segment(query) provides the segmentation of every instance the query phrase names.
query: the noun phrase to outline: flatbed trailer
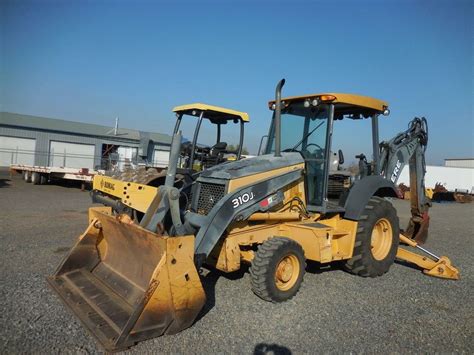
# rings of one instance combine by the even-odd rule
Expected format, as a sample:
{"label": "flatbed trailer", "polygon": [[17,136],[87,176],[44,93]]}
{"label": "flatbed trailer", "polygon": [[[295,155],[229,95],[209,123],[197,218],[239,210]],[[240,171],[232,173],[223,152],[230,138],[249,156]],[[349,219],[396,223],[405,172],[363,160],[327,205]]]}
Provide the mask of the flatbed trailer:
{"label": "flatbed trailer", "polygon": [[96,170],[85,168],[52,167],[41,166],[21,165],[12,164],[9,171],[23,174],[23,179],[27,182],[31,182],[36,185],[44,184],[52,180],[68,180],[81,181],[83,190],[85,188],[85,184],[92,184],[94,175],[100,174],[104,174],[105,170]]}

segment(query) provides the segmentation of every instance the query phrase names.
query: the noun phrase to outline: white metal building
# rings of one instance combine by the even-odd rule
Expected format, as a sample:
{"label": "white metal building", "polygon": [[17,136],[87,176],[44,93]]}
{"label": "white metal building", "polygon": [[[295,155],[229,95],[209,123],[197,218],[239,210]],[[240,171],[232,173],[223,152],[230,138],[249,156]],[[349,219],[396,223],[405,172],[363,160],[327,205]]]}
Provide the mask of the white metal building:
{"label": "white metal building", "polygon": [[[449,191],[465,191],[469,192],[474,191],[474,169],[468,168],[463,168],[440,166],[426,166],[425,187],[430,188],[434,188],[437,183],[441,183]],[[408,186],[410,186],[409,173],[409,168],[407,164],[404,168],[399,176],[398,183],[403,183]]]}
{"label": "white metal building", "polygon": [[474,158],[468,158],[466,159],[445,159],[445,166],[448,167],[468,168],[474,168]]}
{"label": "white metal building", "polygon": [[171,136],[165,134],[146,132],[130,129],[121,128],[116,131],[113,127],[54,119],[6,112],[0,112],[0,166],[8,166],[15,164],[77,168],[104,168],[112,155],[119,158],[119,165],[129,162],[134,163],[146,163],[150,165],[161,167],[167,166],[171,141]]}

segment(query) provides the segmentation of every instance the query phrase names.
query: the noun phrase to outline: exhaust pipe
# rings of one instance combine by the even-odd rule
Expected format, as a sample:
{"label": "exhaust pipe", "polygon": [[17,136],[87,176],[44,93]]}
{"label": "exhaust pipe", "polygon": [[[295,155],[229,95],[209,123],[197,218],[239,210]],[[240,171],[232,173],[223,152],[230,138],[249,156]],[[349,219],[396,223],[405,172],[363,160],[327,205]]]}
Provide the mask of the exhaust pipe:
{"label": "exhaust pipe", "polygon": [[285,79],[281,79],[278,83],[276,87],[275,96],[275,103],[276,107],[275,110],[275,118],[274,116],[275,124],[275,152],[274,157],[281,157],[281,90],[285,83]]}

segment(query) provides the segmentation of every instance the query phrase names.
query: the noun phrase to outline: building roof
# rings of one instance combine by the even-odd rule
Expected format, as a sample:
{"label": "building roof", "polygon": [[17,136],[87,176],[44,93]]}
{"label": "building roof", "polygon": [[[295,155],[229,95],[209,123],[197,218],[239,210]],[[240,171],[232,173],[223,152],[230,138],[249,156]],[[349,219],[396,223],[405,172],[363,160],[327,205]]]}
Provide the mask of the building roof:
{"label": "building roof", "polygon": [[[123,128],[119,128],[117,136],[114,133],[114,127],[105,126],[93,124],[57,119],[35,116],[6,112],[0,112],[0,124],[18,127],[41,130],[90,136],[99,137],[105,137],[109,139],[119,138],[120,139],[127,139],[139,141],[141,137],[140,131],[132,129]],[[166,144],[171,144],[171,136],[165,134],[149,132],[145,132],[154,142]]]}
{"label": "building roof", "polygon": [[[354,94],[336,93],[320,93],[318,94],[314,94],[299,96],[294,96],[282,98],[281,100],[287,102],[292,102],[310,100],[317,99],[321,102],[330,102],[338,105],[338,104],[354,106],[371,110],[374,110],[381,113],[388,108],[388,103],[384,101],[370,97],[359,95]],[[271,107],[275,101],[273,100],[269,102],[269,107]]]}
{"label": "building roof", "polygon": [[236,118],[240,119],[245,122],[249,122],[249,116],[247,113],[243,112],[216,106],[200,103],[194,103],[192,104],[183,105],[172,108],[174,112],[191,114],[190,112],[195,111],[205,111],[204,117],[211,119],[221,119],[230,120]]}

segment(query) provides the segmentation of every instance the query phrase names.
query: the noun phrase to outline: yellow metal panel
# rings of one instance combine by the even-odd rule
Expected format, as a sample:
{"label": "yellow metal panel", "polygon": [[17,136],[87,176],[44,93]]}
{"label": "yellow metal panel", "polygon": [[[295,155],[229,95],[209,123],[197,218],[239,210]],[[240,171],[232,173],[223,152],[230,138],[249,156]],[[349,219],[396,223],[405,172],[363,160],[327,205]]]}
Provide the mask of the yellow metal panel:
{"label": "yellow metal panel", "polygon": [[[339,103],[344,104],[352,105],[376,110],[382,112],[388,107],[388,103],[384,101],[375,98],[359,95],[354,94],[336,93],[318,93],[314,94],[299,96],[294,96],[283,98],[282,97],[282,101],[288,102],[295,101],[302,101],[306,99],[319,98],[322,96],[334,96],[335,100],[329,101],[335,104]],[[275,101],[273,100],[269,102],[269,108]]]}
{"label": "yellow metal panel", "polygon": [[[173,112],[184,112],[192,110],[210,111],[214,113],[220,113],[224,115],[222,116],[228,115],[235,116],[239,117],[242,121],[247,122],[249,121],[249,117],[248,113],[243,112],[216,106],[200,103],[195,103],[189,104],[173,107]],[[235,117],[228,117],[229,120]]]}
{"label": "yellow metal panel", "polygon": [[241,258],[239,246],[235,239],[225,239],[220,251],[215,267],[220,270],[226,272],[230,272],[235,271],[240,269],[240,260]]}
{"label": "yellow metal panel", "polygon": [[118,180],[112,178],[107,176],[99,175],[95,175],[93,182],[93,189],[104,193],[119,199],[124,204],[140,212],[146,212],[147,208],[148,208],[157,192],[158,188],[146,185]]}
{"label": "yellow metal panel", "polygon": [[[229,181],[228,192],[231,192],[241,187],[252,184],[253,185],[263,180],[296,170],[304,169],[304,163],[299,163],[301,164],[297,164],[269,171],[239,178],[235,179]],[[303,199],[305,196],[298,196]]]}
{"label": "yellow metal panel", "polygon": [[[247,255],[248,246],[262,243],[268,239],[275,236],[285,237],[294,240],[302,246],[306,258],[312,260],[324,263],[330,262],[336,260],[344,260],[352,257],[357,226],[357,222],[345,220],[337,216],[329,219],[321,220],[317,216],[313,216],[309,219],[295,222],[286,222],[274,220],[267,220],[259,224],[239,223],[234,224],[225,241],[231,241],[241,246],[241,260],[248,261],[251,255]],[[223,257],[226,252],[222,249]],[[275,216],[279,213],[273,213]],[[222,271],[226,271],[223,267]]]}

